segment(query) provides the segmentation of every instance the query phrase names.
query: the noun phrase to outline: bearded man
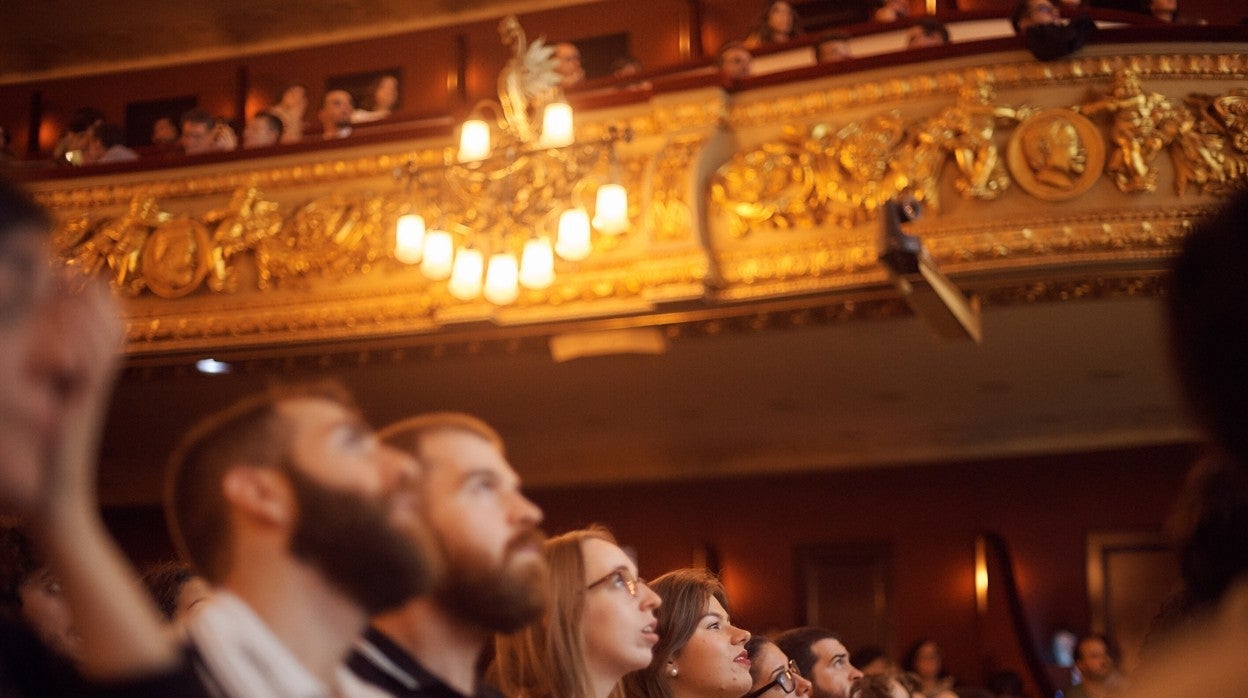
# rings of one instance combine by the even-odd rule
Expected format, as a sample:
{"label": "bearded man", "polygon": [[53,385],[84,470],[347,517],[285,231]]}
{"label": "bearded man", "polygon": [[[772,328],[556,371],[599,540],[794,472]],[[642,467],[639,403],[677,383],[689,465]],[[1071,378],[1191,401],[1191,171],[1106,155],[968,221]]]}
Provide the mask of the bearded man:
{"label": "bearded man", "polygon": [[539,617],[544,609],[548,573],[541,550],[541,510],[520,492],[520,479],[505,458],[501,440],[494,430],[474,417],[456,413],[435,413],[414,417],[381,430],[384,439],[415,457],[422,471],[417,488],[424,526],[440,556],[441,577],[429,594],[414,598],[397,610],[374,617],[373,625],[357,645],[348,665],[357,675],[394,696],[430,698],[489,697],[500,695],[481,681],[477,669],[483,648],[494,633],[515,631]]}

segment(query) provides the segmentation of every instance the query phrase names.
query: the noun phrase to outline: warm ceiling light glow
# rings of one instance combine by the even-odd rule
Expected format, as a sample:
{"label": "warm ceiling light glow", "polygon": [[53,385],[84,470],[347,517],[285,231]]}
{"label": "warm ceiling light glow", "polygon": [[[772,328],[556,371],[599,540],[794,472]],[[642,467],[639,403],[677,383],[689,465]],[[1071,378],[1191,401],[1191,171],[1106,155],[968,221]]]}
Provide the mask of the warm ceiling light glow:
{"label": "warm ceiling light glow", "polygon": [[591,253],[590,223],[587,211],[581,207],[564,210],[560,217],[557,238],[555,245],[555,252],[561,257],[570,261],[578,261],[587,257]]}
{"label": "warm ceiling light glow", "polygon": [[599,187],[596,197],[595,215],[593,221],[593,227],[606,234],[616,235],[621,233],[628,229],[628,207],[627,192],[622,185],[615,183],[609,183]]}
{"label": "warm ceiling light glow", "polygon": [[462,163],[475,162],[483,160],[489,156],[491,149],[491,137],[489,125],[481,119],[471,119],[464,122],[461,128],[460,143],[458,154],[458,161]]}
{"label": "warm ceiling light glow", "polygon": [[207,358],[197,361],[195,365],[197,370],[202,373],[212,375],[227,374],[231,372],[233,368],[231,364],[225,362],[221,362],[211,358]]}
{"label": "warm ceiling light glow", "polygon": [[515,255],[508,253],[497,253],[490,257],[486,271],[483,295],[490,302],[499,305],[504,305],[514,302],[518,296],[518,264]]}
{"label": "warm ceiling light glow", "polygon": [[454,256],[454,242],[450,232],[443,230],[435,230],[427,233],[424,242],[423,259],[421,265],[421,273],[429,279],[439,281],[448,279],[451,275]]}
{"label": "warm ceiling light glow", "polygon": [[421,262],[423,256],[426,227],[423,217],[417,214],[410,213],[399,217],[396,229],[395,256],[398,261],[407,264],[415,264]]}
{"label": "warm ceiling light glow", "polygon": [[554,281],[554,253],[549,237],[542,236],[529,239],[526,243],[522,254],[518,276],[519,283],[528,289],[537,290],[548,288]]}
{"label": "warm ceiling light glow", "polygon": [[539,143],[542,147],[553,148],[567,146],[574,142],[573,114],[570,106],[565,102],[552,102],[546,105],[543,114],[543,123]]}
{"label": "warm ceiling light glow", "polygon": [[975,592],[977,612],[983,616],[987,611],[988,573],[986,555],[986,541],[984,535],[976,537],[975,546]]}
{"label": "warm ceiling light glow", "polygon": [[455,256],[452,273],[447,287],[452,296],[460,300],[466,301],[475,299],[481,294],[484,265],[484,257],[480,250],[473,248],[466,247],[459,249]]}

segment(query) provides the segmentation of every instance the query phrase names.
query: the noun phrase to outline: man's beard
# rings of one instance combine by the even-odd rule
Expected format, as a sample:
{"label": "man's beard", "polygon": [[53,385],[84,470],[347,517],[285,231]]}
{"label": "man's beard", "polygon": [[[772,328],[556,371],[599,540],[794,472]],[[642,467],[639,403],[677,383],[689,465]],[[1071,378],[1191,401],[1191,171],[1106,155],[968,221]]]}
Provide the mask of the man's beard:
{"label": "man's beard", "polygon": [[284,469],[291,483],[298,508],[298,517],[290,542],[291,553],[297,558],[317,568],[328,582],[357,603],[370,615],[392,609],[429,589],[435,576],[427,545],[423,545],[409,533],[398,530],[387,519],[388,499],[373,501],[361,495],[329,488],[289,466]]}
{"label": "man's beard", "polygon": [[493,565],[481,554],[475,551],[452,553],[442,546],[444,573],[431,594],[439,605],[464,622],[492,632],[507,633],[516,631],[538,618],[546,608],[548,571],[539,554],[529,564],[515,565],[514,555],[522,549],[539,549],[543,537],[539,530],[532,528],[517,534],[507,545],[501,565]]}

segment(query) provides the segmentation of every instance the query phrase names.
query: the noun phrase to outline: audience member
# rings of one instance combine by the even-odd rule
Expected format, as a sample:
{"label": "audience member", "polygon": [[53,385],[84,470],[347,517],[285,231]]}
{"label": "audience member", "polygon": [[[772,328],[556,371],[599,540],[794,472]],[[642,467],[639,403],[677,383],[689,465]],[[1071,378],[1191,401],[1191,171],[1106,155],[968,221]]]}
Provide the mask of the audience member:
{"label": "audience member", "polygon": [[913,693],[895,674],[876,674],[865,676],[854,683],[849,692],[849,698],[911,698]]}
{"label": "audience member", "polygon": [[555,70],[561,77],[560,86],[565,88],[582,83],[586,77],[582,66],[580,50],[574,43],[562,42],[554,45]]}
{"label": "audience member", "polygon": [[323,138],[327,140],[339,139],[349,137],[352,133],[351,117],[354,110],[353,101],[350,93],[344,90],[330,90],[324,97],[322,107],[319,113]]}
{"label": "audience member", "polygon": [[180,148],[180,132],[178,126],[171,117],[162,116],[153,123],[151,134],[151,144],[162,150],[172,150]]}
{"label": "audience member", "polygon": [[800,34],[799,27],[799,19],[796,12],[790,3],[785,0],[772,0],[767,6],[759,20],[757,26],[744,41],[745,48],[753,49],[769,44],[786,42],[795,38]]}
{"label": "audience member", "polygon": [[1123,686],[1122,676],[1117,673],[1107,639],[1100,634],[1089,634],[1081,637],[1074,652],[1075,666],[1082,680],[1065,692],[1066,698],[1104,698],[1117,694]]}
{"label": "audience member", "polygon": [[165,617],[183,625],[191,616],[193,610],[197,609],[202,602],[210,598],[212,594],[211,586],[187,564],[179,561],[171,561],[150,566],[143,574],[143,581]]}
{"label": "audience member", "polygon": [[872,15],[872,21],[879,22],[891,22],[907,18],[911,15],[911,9],[909,0],[877,0],[878,4],[877,8]]}
{"label": "audience member", "polygon": [[93,130],[83,154],[83,164],[123,162],[130,162],[139,160],[138,153],[123,144],[124,133],[121,127],[115,124],[105,122],[99,125]]}
{"label": "audience member", "polygon": [[254,115],[244,130],[243,137],[243,145],[244,149],[262,148],[277,145],[282,140],[284,125],[280,118],[269,112],[261,111]]}
{"label": "audience member", "polygon": [[802,676],[794,661],[790,659],[771,641],[763,637],[756,636],[747,641],[745,647],[749,655],[752,684],[750,691],[743,698],[759,698],[763,696],[771,696],[775,698],[790,694],[799,698],[812,696],[812,683]]}
{"label": "audience member", "polygon": [[383,74],[374,81],[367,96],[362,100],[361,107],[353,111],[351,118],[352,123],[362,123],[375,121],[387,118],[392,114],[398,102],[399,93],[397,76],[389,74]]}
{"label": "audience member", "polygon": [[376,616],[348,662],[355,674],[395,696],[497,696],[478,677],[478,667],[484,648],[495,633],[513,633],[541,616],[546,606],[547,569],[541,550],[541,510],[521,493],[519,478],[505,458],[502,442],[495,431],[481,421],[463,414],[439,413],[408,418],[381,431],[388,442],[415,456],[422,469],[418,490],[423,519],[439,553],[443,576],[428,595],[416,598],[397,610]]}
{"label": "audience member", "polygon": [[1039,60],[1048,61],[1069,55],[1082,48],[1088,37],[1096,28],[1095,23],[1086,15],[1082,14],[1067,22],[1061,19],[1059,11],[1050,0],[1019,0],[1011,16],[1011,22],[1017,35],[1023,37],[1027,49]]}
{"label": "audience member", "polygon": [[949,31],[944,23],[934,18],[926,17],[921,19],[906,32],[906,48],[911,49],[947,45],[950,41]]}
{"label": "audience member", "polygon": [[184,154],[197,155],[218,152],[228,152],[237,148],[237,138],[231,128],[206,112],[198,109],[193,109],[184,113],[181,118],[181,140]]}
{"label": "audience member", "polygon": [[725,590],[717,578],[705,570],[681,569],[660,576],[650,585],[662,601],[658,611],[658,642],[654,647],[653,659],[648,667],[628,674],[624,679],[624,694],[629,698],[719,698],[744,695],[752,685],[749,655],[744,647],[750,636],[749,632],[731,624]]}
{"label": "audience member", "polygon": [[64,597],[61,584],[55,573],[44,562],[20,527],[0,528],[0,601],[3,605],[3,612],[13,619],[18,619],[27,624],[47,647],[68,659],[75,660],[80,656],[81,640],[74,626],[72,614]]}
{"label": "audience member", "polygon": [[751,71],[752,54],[740,41],[731,41],[724,44],[720,49],[718,55],[718,66],[721,77],[727,81],[734,81],[749,76]]}
{"label": "audience member", "polygon": [[852,53],[850,45],[850,36],[843,32],[836,31],[827,33],[814,47],[817,63],[833,63],[852,58]]}
{"label": "audience member", "polygon": [[299,84],[292,84],[283,87],[279,100],[267,110],[282,120],[283,124],[281,143],[297,143],[301,141],[304,133],[304,121],[308,103],[306,86]]}
{"label": "audience member", "polygon": [[547,541],[543,547],[550,574],[550,603],[542,619],[519,632],[495,637],[494,673],[499,687],[508,696],[581,696],[585,698],[607,698],[616,693],[623,675],[647,667],[653,659],[653,645],[658,642],[656,610],[660,599],[637,575],[636,566],[605,528],[593,527],[564,534]]}
{"label": "audience member", "polygon": [[[0,416],[0,515],[23,518],[26,531],[60,584],[74,622],[80,650],[78,664],[86,676],[112,684],[113,695],[197,697],[203,693],[163,628],[157,611],[101,523],[95,492],[95,456],[118,363],[122,332],[114,299],[102,285],[66,283],[48,262],[51,219],[26,193],[0,178]],[[67,696],[83,694],[70,667],[45,650],[33,634],[8,618],[0,617],[0,696]]]}
{"label": "audience member", "polygon": [[77,165],[82,164],[82,152],[86,147],[95,128],[104,121],[104,115],[94,108],[84,107],[75,111],[69,120],[66,131],[56,145],[53,152],[53,158],[56,162]]}
{"label": "audience member", "polygon": [[367,689],[342,665],[353,640],[366,625],[369,615],[391,609],[427,589],[432,578],[427,548],[421,544],[419,512],[411,488],[418,467],[411,457],[384,444],[366,425],[348,396],[332,385],[279,388],[246,399],[204,420],[186,435],[170,459],[165,503],[171,533],[180,551],[217,589],[187,624],[189,638],[201,662],[205,681],[215,693],[238,698],[253,696],[353,695]]}
{"label": "audience member", "polygon": [[950,691],[955,681],[944,669],[942,653],[938,644],[929,638],[921,638],[910,645],[900,664],[902,671],[911,673],[919,678],[921,685],[920,691],[931,698],[936,698],[939,694]]}
{"label": "audience member", "polygon": [[776,644],[784,654],[793,659],[802,675],[811,681],[813,687],[812,698],[848,698],[852,684],[864,675],[850,662],[849,653],[836,634],[826,629],[808,626],[787,631],[776,637]]}

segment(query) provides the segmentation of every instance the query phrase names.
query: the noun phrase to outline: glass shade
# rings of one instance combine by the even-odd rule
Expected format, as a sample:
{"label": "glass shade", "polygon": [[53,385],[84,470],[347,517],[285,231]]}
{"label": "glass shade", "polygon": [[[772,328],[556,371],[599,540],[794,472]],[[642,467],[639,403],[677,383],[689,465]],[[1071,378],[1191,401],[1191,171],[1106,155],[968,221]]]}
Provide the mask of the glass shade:
{"label": "glass shade", "polygon": [[486,271],[483,295],[489,302],[499,305],[504,305],[514,302],[518,296],[518,264],[515,255],[508,253],[497,253],[490,257]]}
{"label": "glass shade", "polygon": [[398,218],[396,228],[396,237],[394,254],[396,259],[404,264],[415,264],[422,261],[424,250],[424,241],[426,229],[425,222],[421,215],[409,213]]}
{"label": "glass shade", "polygon": [[564,102],[553,102],[546,105],[543,114],[543,122],[539,145],[546,148],[564,147],[574,142],[573,114],[570,105]]}
{"label": "glass shade", "polygon": [[461,127],[460,142],[458,154],[458,161],[462,163],[480,161],[489,156],[491,149],[491,137],[489,125],[485,121],[478,119],[471,119],[464,122]]}
{"label": "glass shade", "polygon": [[622,233],[629,227],[627,192],[621,184],[609,183],[599,187],[596,196],[595,214],[592,227],[606,234],[615,235]]}
{"label": "glass shade", "polygon": [[528,240],[525,245],[521,259],[518,277],[519,283],[528,289],[539,290],[549,287],[554,281],[554,253],[549,237],[542,236]]}
{"label": "glass shade", "polygon": [[484,266],[484,257],[480,250],[474,248],[466,247],[459,249],[455,256],[452,273],[447,288],[451,295],[460,300],[466,301],[474,299],[480,295],[482,288],[482,281]]}
{"label": "glass shade", "polygon": [[590,235],[590,223],[587,211],[583,208],[578,207],[566,210],[561,214],[558,229],[558,235],[555,245],[555,252],[561,257],[570,261],[580,261],[589,255],[592,249]]}
{"label": "glass shade", "polygon": [[443,230],[435,230],[427,233],[425,237],[421,273],[431,280],[445,280],[451,276],[454,253],[454,243],[450,232]]}

